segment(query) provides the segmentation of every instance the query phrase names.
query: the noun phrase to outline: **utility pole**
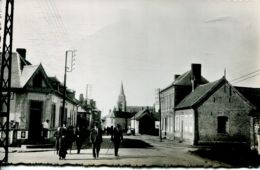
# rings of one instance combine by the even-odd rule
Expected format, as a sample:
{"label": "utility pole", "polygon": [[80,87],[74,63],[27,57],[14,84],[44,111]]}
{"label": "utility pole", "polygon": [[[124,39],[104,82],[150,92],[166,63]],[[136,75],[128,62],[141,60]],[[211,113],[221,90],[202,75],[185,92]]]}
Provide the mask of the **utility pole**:
{"label": "utility pole", "polygon": [[[60,123],[61,127],[64,121],[65,122],[66,120],[65,113],[66,109],[65,111],[66,95],[66,86],[67,72],[71,72],[73,71],[73,67],[75,64],[75,52],[77,51],[73,50],[67,50],[65,56],[65,63],[64,78],[64,82],[63,97],[62,109]],[[67,66],[67,62],[69,53],[73,54],[71,56],[71,63],[70,67]]]}
{"label": "utility pole", "polygon": [[159,130],[160,142],[162,142],[162,122],[161,124],[162,118],[161,109],[161,105],[160,92],[160,88],[158,94],[159,92],[158,96],[159,94],[159,107],[160,121],[160,126]]}
{"label": "utility pole", "polygon": [[10,110],[11,88],[11,78],[12,56],[12,52],[13,30],[13,18],[14,4],[14,0],[6,0],[5,16],[4,31],[2,51],[1,67],[0,84],[0,128],[3,133],[1,138],[0,141],[0,147],[3,147],[5,151],[5,154],[2,160],[0,160],[0,167],[2,163],[8,163],[8,156],[9,134],[9,118]]}

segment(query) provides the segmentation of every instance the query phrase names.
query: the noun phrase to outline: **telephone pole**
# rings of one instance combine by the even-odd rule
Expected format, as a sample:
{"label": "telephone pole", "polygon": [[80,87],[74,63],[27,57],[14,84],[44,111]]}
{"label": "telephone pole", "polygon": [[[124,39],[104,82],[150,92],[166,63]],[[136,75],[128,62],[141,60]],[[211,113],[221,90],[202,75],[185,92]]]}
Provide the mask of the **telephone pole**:
{"label": "telephone pole", "polygon": [[161,102],[160,95],[161,91],[160,88],[158,93],[159,95],[159,107],[160,121],[160,125],[159,132],[160,138],[160,142],[162,142],[162,121],[161,123],[162,119],[161,106]]}
{"label": "telephone pole", "polygon": [[[64,81],[63,98],[62,109],[60,122],[60,126],[62,126],[62,124],[66,121],[67,117],[66,113],[65,115],[66,109],[65,110],[66,97],[66,86],[67,72],[72,72],[74,68],[75,62],[75,52],[77,51],[73,50],[67,50],[65,56],[65,64],[64,77]],[[67,63],[68,57],[71,52],[71,64],[69,68],[67,65]]]}
{"label": "telephone pole", "polygon": [[5,16],[4,31],[2,51],[1,67],[0,84],[0,129],[3,133],[0,140],[0,147],[4,147],[5,154],[3,158],[0,158],[0,167],[2,163],[8,163],[8,156],[9,134],[9,119],[10,109],[11,87],[11,80],[12,52],[13,30],[13,18],[14,4],[14,0],[6,0]]}

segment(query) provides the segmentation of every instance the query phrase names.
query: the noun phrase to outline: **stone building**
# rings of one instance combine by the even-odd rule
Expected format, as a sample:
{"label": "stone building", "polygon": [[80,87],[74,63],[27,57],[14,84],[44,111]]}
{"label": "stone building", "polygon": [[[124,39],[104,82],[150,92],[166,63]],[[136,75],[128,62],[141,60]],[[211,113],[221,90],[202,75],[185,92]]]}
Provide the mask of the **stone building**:
{"label": "stone building", "polygon": [[[12,79],[11,84],[12,98],[10,104],[10,121],[16,124],[15,129],[11,129],[11,134],[13,134],[13,142],[18,141],[24,142],[37,143],[41,142],[42,132],[42,124],[45,120],[49,120],[49,124],[50,128],[49,130],[48,137],[52,137],[54,132],[58,126],[61,126],[62,122],[67,122],[67,125],[71,125],[75,126],[77,119],[77,101],[75,98],[75,92],[67,89],[66,91],[65,112],[63,115],[62,110],[62,106],[64,86],[54,77],[48,77],[42,65],[32,65],[26,58],[26,49],[17,49],[17,52],[12,54]],[[1,58],[0,60],[0,68],[1,66]]]}
{"label": "stone building", "polygon": [[237,143],[250,145],[254,135],[254,128],[252,125],[253,119],[252,115],[257,113],[257,107],[248,100],[238,89],[234,87],[224,77],[216,81],[199,86],[182,100],[175,108],[175,137],[181,140],[187,141],[194,145],[199,144],[228,143]]}
{"label": "stone building", "polygon": [[199,64],[191,64],[191,70],[186,72],[181,75],[176,75],[175,74],[173,83],[168,86],[160,91],[160,103],[161,111],[162,137],[168,138],[169,139],[173,139],[174,137],[175,118],[174,109],[177,104],[186,96],[191,92],[193,88],[201,84],[209,83],[208,82],[201,74],[201,65]]}

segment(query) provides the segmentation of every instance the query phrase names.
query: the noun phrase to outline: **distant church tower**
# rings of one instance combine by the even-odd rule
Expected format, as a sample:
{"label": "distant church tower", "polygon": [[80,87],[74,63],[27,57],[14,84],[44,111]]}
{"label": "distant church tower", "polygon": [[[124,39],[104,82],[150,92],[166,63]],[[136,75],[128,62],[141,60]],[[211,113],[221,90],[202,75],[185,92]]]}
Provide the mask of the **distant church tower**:
{"label": "distant church tower", "polygon": [[126,112],[126,98],[124,93],[123,84],[121,81],[121,88],[120,93],[118,98],[117,107],[118,107],[118,111],[121,111]]}

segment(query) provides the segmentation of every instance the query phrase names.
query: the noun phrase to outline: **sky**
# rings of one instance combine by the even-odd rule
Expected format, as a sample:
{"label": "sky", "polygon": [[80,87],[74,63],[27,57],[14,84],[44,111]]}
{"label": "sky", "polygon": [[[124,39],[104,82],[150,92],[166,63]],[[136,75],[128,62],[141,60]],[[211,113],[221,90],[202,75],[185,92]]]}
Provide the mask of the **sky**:
{"label": "sky", "polygon": [[234,83],[231,80],[260,69],[260,50],[259,46],[260,38],[260,1],[254,0],[131,0],[16,0],[14,8],[14,26],[13,49],[20,48],[27,48],[27,59],[33,64],[42,64],[49,76],[56,76],[62,83],[64,74],[65,50],[76,50],[75,70],[67,74],[67,87],[76,91],[77,99],[80,93],[85,93],[87,84],[92,84],[92,98],[97,101],[98,108],[105,114],[116,105],[122,81],[128,106],[150,106],[155,103],[155,88],[164,88],[172,83],[174,79],[174,74],[181,74],[189,70],[192,63],[202,63],[202,75],[210,81],[214,81],[222,77],[226,68],[226,77],[233,84],[237,86],[260,87],[260,75],[240,82]]}

